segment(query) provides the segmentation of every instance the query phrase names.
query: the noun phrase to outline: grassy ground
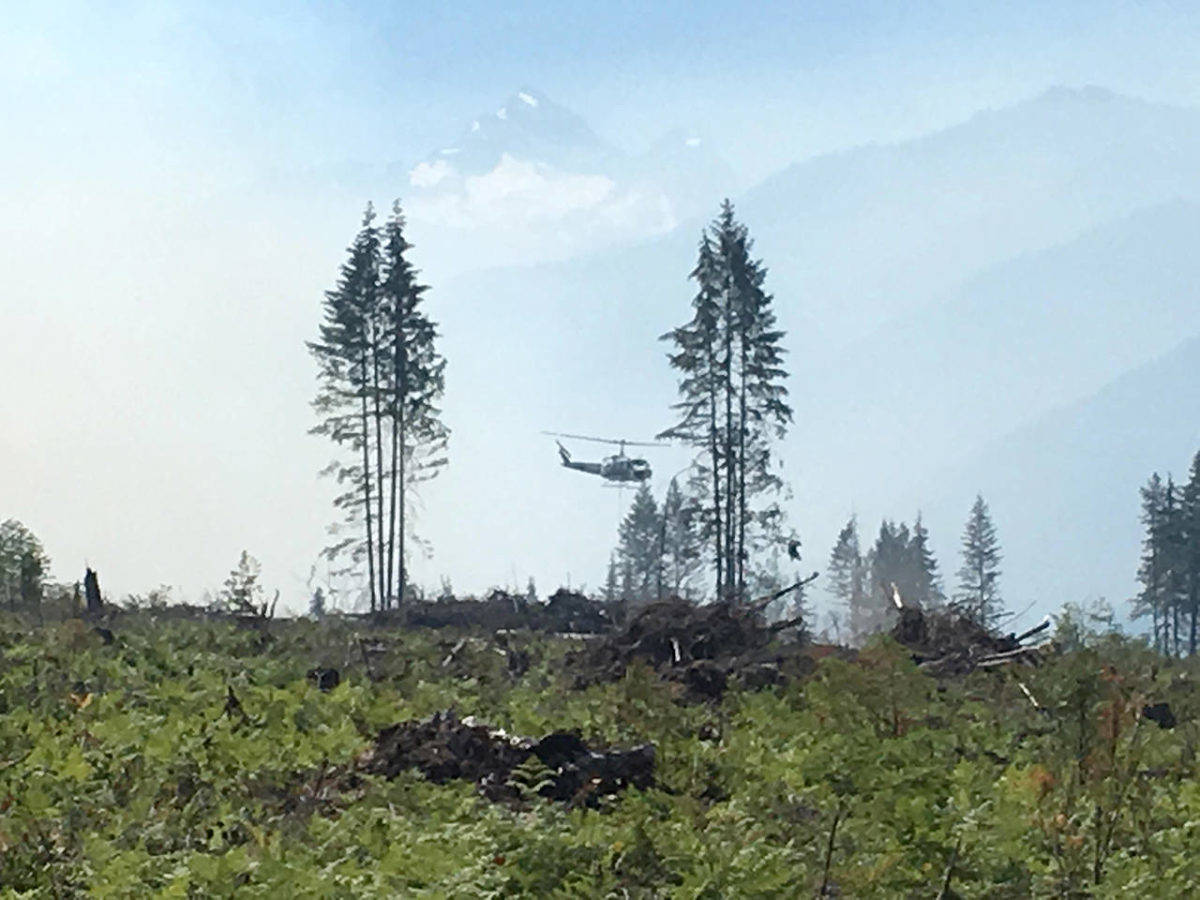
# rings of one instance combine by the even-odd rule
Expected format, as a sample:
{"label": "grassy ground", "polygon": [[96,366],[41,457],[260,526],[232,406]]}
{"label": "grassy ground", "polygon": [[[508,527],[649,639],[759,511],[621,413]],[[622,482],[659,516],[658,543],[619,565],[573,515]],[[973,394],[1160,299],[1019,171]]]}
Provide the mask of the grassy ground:
{"label": "grassy ground", "polygon": [[[1115,641],[1055,658],[1040,669],[1001,669],[940,683],[915,669],[899,646],[881,640],[850,661],[828,657],[804,681],[758,691],[732,691],[718,704],[684,703],[678,688],[635,666],[619,681],[574,691],[562,662],[568,643],[534,636],[516,637],[532,663],[520,678],[510,674],[504,653],[483,634],[451,653],[463,635],[447,631],[371,632],[383,647],[366,670],[355,624],[276,621],[266,633],[221,622],[158,620],[146,613],[119,619],[110,645],[79,620],[40,624],[12,618],[0,622],[0,891],[5,896],[433,896],[787,897],[809,895],[892,897],[1186,896],[1200,884],[1200,792],[1194,757],[1200,730],[1194,668],[1164,662],[1137,645]],[[537,772],[522,772],[532,799],[519,809],[487,802],[467,783],[432,785],[413,772],[391,781],[355,774],[355,761],[383,726],[450,707],[524,736],[573,727],[600,745],[656,744],[657,787],[626,792],[591,811],[532,798]],[[1179,723],[1164,730],[1140,715],[1144,703],[1169,700]],[[343,683],[322,694],[304,676],[314,665],[339,668]]]}

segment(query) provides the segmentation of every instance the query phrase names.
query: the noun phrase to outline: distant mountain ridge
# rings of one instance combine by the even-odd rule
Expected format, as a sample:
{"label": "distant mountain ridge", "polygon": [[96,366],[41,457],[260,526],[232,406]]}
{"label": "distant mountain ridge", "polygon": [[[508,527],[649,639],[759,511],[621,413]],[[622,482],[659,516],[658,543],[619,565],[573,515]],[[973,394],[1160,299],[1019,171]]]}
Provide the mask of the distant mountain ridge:
{"label": "distant mountain ridge", "polygon": [[432,256],[461,270],[463,242],[472,244],[471,267],[510,263],[520,265],[572,257],[670,232],[681,221],[698,214],[708,201],[707,190],[732,188],[735,178],[731,168],[700,136],[688,131],[668,132],[641,155],[627,155],[597,135],[581,116],[527,86],[510,95],[496,110],[473,117],[458,136],[413,165],[389,166],[389,176],[403,192],[416,235]]}
{"label": "distant mountain ridge", "polygon": [[838,345],[891,318],[924,306],[981,268],[1023,253],[1057,244],[1105,222],[1144,207],[1183,198],[1200,200],[1200,111],[1149,103],[1096,88],[1055,88],[1020,104],[978,114],[958,125],[910,141],[861,147],[797,163],[743,195],[738,206],[777,273],[776,288],[796,297],[819,345]]}
{"label": "distant mountain ridge", "polygon": [[1010,607],[1019,609],[1033,602],[1042,610],[1103,595],[1120,609],[1133,592],[1142,536],[1138,490],[1154,471],[1184,480],[1192,457],[1200,445],[1200,331],[1165,354],[1113,380],[1091,396],[1044,413],[1038,419],[982,447],[953,466],[910,488],[910,501],[920,501],[944,553],[958,550],[956,542],[972,495],[980,490],[991,504],[1005,555],[1002,587]]}
{"label": "distant mountain ridge", "polygon": [[475,117],[456,140],[432,153],[412,170],[413,186],[425,186],[420,182],[436,179],[438,172],[452,169],[463,175],[483,175],[493,170],[505,155],[537,162],[585,174],[601,174],[611,169],[620,157],[619,152],[596,135],[581,116],[552,101],[536,89],[523,87],[505,100],[494,112],[482,113]]}
{"label": "distant mountain ridge", "polygon": [[[790,513],[818,566],[849,511],[860,510],[865,526],[879,514],[910,518],[923,503],[917,489],[1013,430],[1093,393],[1198,330],[1200,263],[1192,249],[1200,239],[1200,112],[1138,101],[1096,89],[1054,89],[1016,106],[981,113],[956,126],[910,142],[864,147],[800,163],[734,199],[763,259],[790,350],[797,423],[782,453],[795,494]],[[503,334],[523,322],[556,323],[521,335],[521,354],[556,376],[548,384],[526,371],[501,373],[483,359],[460,362],[446,404],[506,404],[522,429],[569,417],[582,429],[649,434],[666,421],[675,383],[657,336],[687,317],[693,287],[687,280],[703,220],[717,211],[718,194],[705,214],[652,241],[549,264],[491,269],[441,284],[438,293],[447,300],[446,334]],[[608,527],[585,524],[564,539],[563,552],[603,569]],[[957,533],[976,488],[965,486],[960,509],[934,533],[947,571],[956,567]],[[473,483],[483,497],[491,490],[482,472]],[[1163,448],[1164,454],[1187,455],[1194,447]]]}

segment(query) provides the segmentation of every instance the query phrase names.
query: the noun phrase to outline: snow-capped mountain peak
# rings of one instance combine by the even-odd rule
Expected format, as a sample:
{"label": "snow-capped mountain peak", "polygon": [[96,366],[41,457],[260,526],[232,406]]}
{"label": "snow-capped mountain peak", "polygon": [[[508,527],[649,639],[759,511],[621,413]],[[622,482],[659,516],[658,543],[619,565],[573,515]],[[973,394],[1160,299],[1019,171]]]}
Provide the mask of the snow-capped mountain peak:
{"label": "snow-capped mountain peak", "polygon": [[437,164],[452,156],[455,173],[464,176],[483,175],[495,169],[504,157],[592,174],[607,171],[619,154],[595,134],[581,117],[532,88],[523,87],[505,100],[494,112],[480,114],[473,119],[457,140],[432,154],[414,168],[410,174],[410,183],[416,187],[427,187],[442,181],[436,173],[449,174]]}
{"label": "snow-capped mountain peak", "polygon": [[471,231],[480,246],[501,245],[496,256],[503,261],[559,258],[603,246],[662,234],[680,221],[714,205],[729,190],[728,168],[693,131],[675,130],[654,145],[650,152],[636,156],[625,155],[598,136],[582,117],[532,87],[521,87],[497,106],[468,120],[456,140],[450,141],[407,170],[409,217],[437,237]]}

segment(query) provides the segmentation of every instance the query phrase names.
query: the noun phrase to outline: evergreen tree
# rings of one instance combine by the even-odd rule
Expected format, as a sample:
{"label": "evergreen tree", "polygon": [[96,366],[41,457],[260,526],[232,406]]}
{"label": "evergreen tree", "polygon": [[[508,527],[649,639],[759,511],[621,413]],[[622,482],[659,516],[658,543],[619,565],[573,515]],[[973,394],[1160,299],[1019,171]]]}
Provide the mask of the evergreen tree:
{"label": "evergreen tree", "polygon": [[366,560],[370,609],[388,608],[406,595],[406,564],[413,485],[436,475],[444,464],[447,435],[436,405],[443,392],[445,363],[436,350],[436,327],[420,307],[427,287],[420,285],[406,255],[410,247],[404,236],[404,220],[397,204],[381,233],[369,206],[334,289],[326,293],[318,340],[308,344],[319,365],[319,390],[314,406],[321,420],[313,431],[327,436],[351,455],[335,461],[327,470],[344,489],[334,502],[346,515],[344,526],[334,529],[339,538],[326,552],[332,560],[348,550],[352,566]]}
{"label": "evergreen tree", "polygon": [[314,619],[319,620],[324,618],[327,611],[325,594],[322,588],[318,586],[313,591],[310,598],[309,611],[309,616]]}
{"label": "evergreen tree", "polygon": [[260,612],[263,588],[259,582],[261,570],[261,564],[244,549],[240,555],[238,565],[231,571],[218,595],[219,606],[224,610],[242,615],[256,615]]}
{"label": "evergreen tree", "polygon": [[1142,554],[1137,575],[1142,588],[1134,601],[1132,615],[1135,619],[1150,616],[1152,621],[1152,638],[1154,647],[1162,653],[1171,652],[1169,614],[1171,605],[1170,588],[1170,566],[1165,544],[1165,519],[1167,503],[1167,486],[1155,472],[1140,492],[1142,508],[1141,520],[1145,530]]}
{"label": "evergreen tree", "polygon": [[1189,655],[1196,654],[1200,613],[1200,451],[1192,460],[1188,481],[1181,492],[1179,507],[1179,529],[1181,602],[1187,630],[1187,651]]}
{"label": "evergreen tree", "polygon": [[1160,548],[1165,569],[1165,612],[1167,636],[1166,642],[1170,653],[1177,656],[1182,655],[1185,644],[1184,637],[1184,611],[1187,579],[1184,561],[1186,554],[1186,540],[1181,492],[1169,475],[1168,477],[1162,506],[1159,538]]}
{"label": "evergreen tree", "polygon": [[610,559],[607,571],[603,595],[606,602],[613,603],[621,598],[621,588],[619,576],[619,570],[616,551],[610,554]]}
{"label": "evergreen tree", "polygon": [[696,510],[694,505],[679,486],[677,479],[672,478],[661,507],[661,576],[658,594],[682,597],[688,597],[691,592],[691,583],[700,564],[701,546],[694,522]]}
{"label": "evergreen tree", "polygon": [[619,527],[619,540],[617,552],[617,560],[623,575],[628,581],[624,588],[624,600],[639,606],[655,600],[663,563],[661,521],[656,503],[648,484],[643,482],[636,492],[630,509]]}
{"label": "evergreen tree", "polygon": [[827,571],[832,594],[844,611],[840,620],[847,623],[852,640],[857,640],[868,633],[868,622],[870,615],[868,608],[865,561],[861,552],[856,517],[852,516],[840,532],[830,557]]}
{"label": "evergreen tree", "polygon": [[962,565],[958,573],[959,591],[956,600],[963,613],[981,625],[990,625],[1003,614],[998,582],[1001,555],[994,525],[991,520],[987,505],[982,496],[977,496],[965,527],[962,542]]}
{"label": "evergreen tree", "polygon": [[893,596],[893,586],[900,592],[902,598],[912,593],[909,581],[910,570],[909,547],[910,539],[908,527],[885,519],[881,524],[876,540],[866,559],[867,583],[864,607],[863,630],[858,637],[886,630],[892,622],[895,611]]}
{"label": "evergreen tree", "polygon": [[676,424],[659,435],[688,442],[698,450],[693,490],[700,499],[699,530],[711,553],[717,596],[736,600],[746,596],[747,570],[753,556],[779,542],[783,512],[773,498],[784,488],[771,453],[772,442],[782,438],[792,418],[784,384],[787,374],[782,366],[784,333],[777,328],[772,296],[765,291],[766,268],[751,256],[753,243],[745,226],[736,221],[732,205],[726,200],[718,217],[701,237],[697,263],[690,276],[697,284],[690,321],[662,337],[674,343],[669,362],[680,374]]}
{"label": "evergreen tree", "polygon": [[40,605],[43,596],[45,575],[50,563],[40,542],[31,531],[15,519],[0,522],[0,604],[14,609],[20,606],[30,607]]}
{"label": "evergreen tree", "polygon": [[416,272],[406,255],[412,246],[405,237],[405,222],[398,200],[385,227],[380,292],[384,314],[383,332],[387,363],[385,416],[390,422],[389,506],[386,567],[388,598],[402,597],[407,585],[405,544],[413,486],[435,477],[447,463],[446,450],[449,432],[441,421],[439,403],[444,391],[445,360],[436,348],[437,328],[421,306],[428,287],[417,282]]}
{"label": "evergreen tree", "polygon": [[918,513],[911,535],[908,549],[909,563],[912,572],[907,579],[910,583],[911,599],[917,604],[926,608],[937,608],[946,603],[937,562],[929,545],[929,533],[923,522],[922,515]]}

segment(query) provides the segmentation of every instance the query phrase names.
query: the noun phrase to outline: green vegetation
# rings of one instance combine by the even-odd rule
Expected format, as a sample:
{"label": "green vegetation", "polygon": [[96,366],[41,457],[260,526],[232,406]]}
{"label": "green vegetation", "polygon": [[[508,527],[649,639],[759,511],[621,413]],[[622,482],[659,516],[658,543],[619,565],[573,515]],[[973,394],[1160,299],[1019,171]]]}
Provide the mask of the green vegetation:
{"label": "green vegetation", "polygon": [[1161,652],[1179,656],[1196,654],[1200,637],[1200,451],[1193,458],[1187,483],[1178,487],[1169,475],[1165,482],[1156,472],[1142,489],[1142,520],[1145,530],[1142,559],[1137,575],[1143,588],[1132,604],[1134,618],[1151,618],[1153,643]]}
{"label": "green vegetation", "polygon": [[[825,657],[808,678],[785,687],[728,693],[719,705],[684,704],[673,686],[636,666],[620,682],[572,691],[561,663],[567,643],[528,636],[520,640],[533,665],[518,679],[484,639],[446,657],[461,635],[446,632],[374,631],[370,638],[388,647],[367,678],[352,623],[341,620],[273,622],[269,632],[216,621],[186,621],[160,610],[118,615],[109,645],[79,619],[38,626],[10,614],[0,629],[0,882],[4,896],[545,896],[740,897],[813,896],[823,883],[843,897],[946,896],[1185,896],[1200,879],[1200,859],[1194,853],[1200,798],[1196,768],[1200,705],[1193,661],[1165,662],[1140,643],[1072,627],[1076,649],[1038,668],[997,669],[939,683],[915,667],[896,644],[877,638],[852,659]],[[657,788],[627,791],[593,811],[532,799],[524,810],[486,802],[465,782],[434,786],[413,772],[392,782],[354,774],[355,759],[384,725],[451,707],[521,735],[578,727],[590,742],[625,745],[651,741],[658,749]],[[342,684],[322,694],[304,676],[316,664],[341,668]],[[1179,723],[1166,730],[1140,715],[1145,703],[1168,701]]]}

